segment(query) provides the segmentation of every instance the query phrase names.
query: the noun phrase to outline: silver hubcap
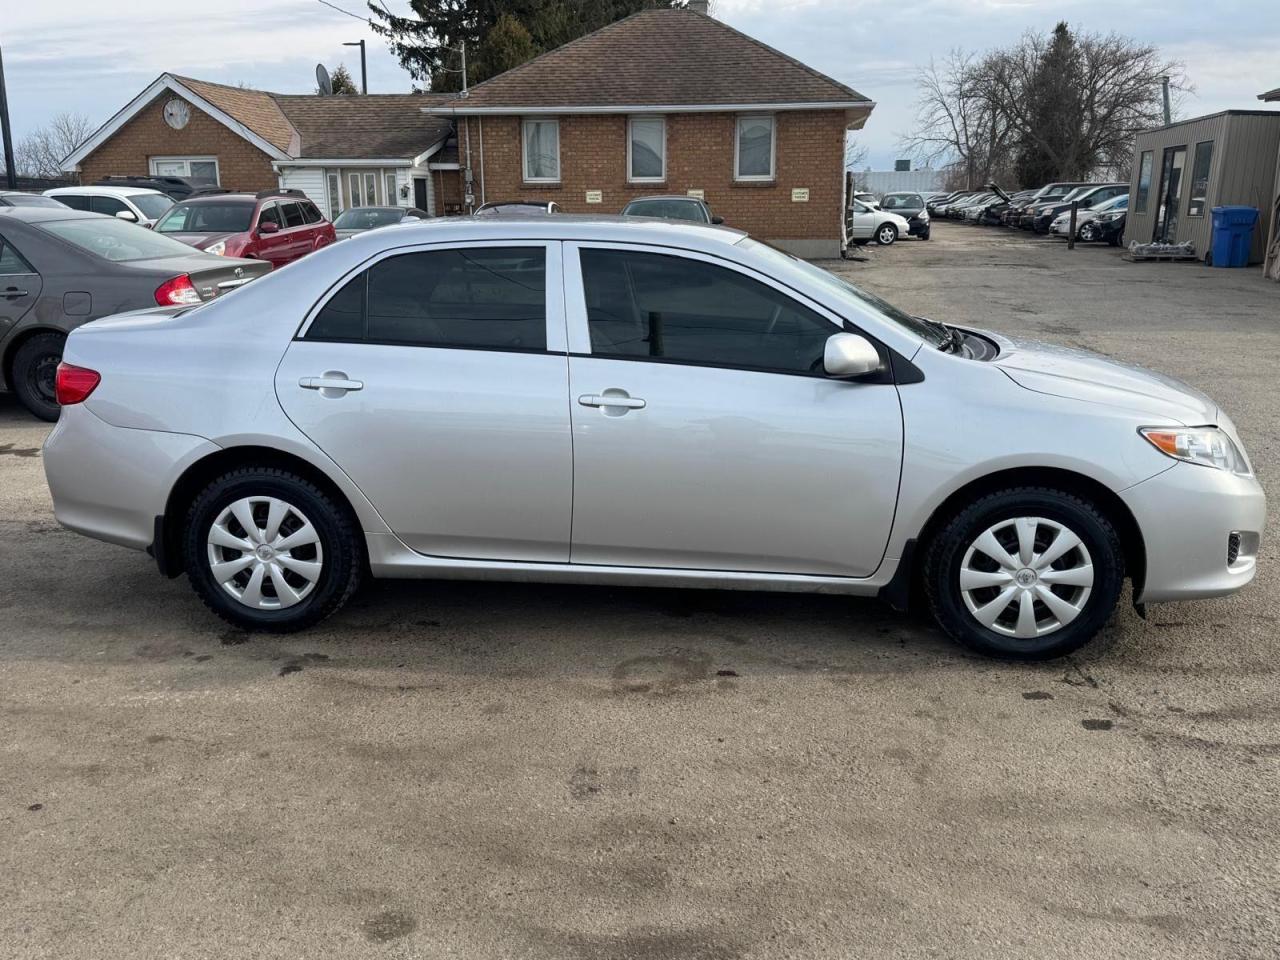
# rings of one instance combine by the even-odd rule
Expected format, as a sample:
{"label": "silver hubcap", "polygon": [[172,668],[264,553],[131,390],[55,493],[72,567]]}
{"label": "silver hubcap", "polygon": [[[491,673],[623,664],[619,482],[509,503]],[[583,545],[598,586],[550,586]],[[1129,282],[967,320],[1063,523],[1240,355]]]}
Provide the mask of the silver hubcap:
{"label": "silver hubcap", "polygon": [[964,554],[959,576],[960,592],[968,609],[983,626],[1003,635],[1020,639],[1035,639],[1057,631],[1078,617],[1086,605],[1095,579],[1090,555],[1080,537],[1059,522],[1037,517],[1020,517],[999,521],[976,538]]}
{"label": "silver hubcap", "polygon": [[893,242],[895,232],[888,228],[883,228],[880,234],[880,242],[883,244],[888,244]]}
{"label": "silver hubcap", "polygon": [[258,610],[276,610],[295,606],[311,593],[319,579],[323,564],[323,554],[318,532],[305,515],[293,505],[274,497],[248,497],[236,501],[224,509],[211,526],[207,539],[208,560],[214,579],[240,603]]}

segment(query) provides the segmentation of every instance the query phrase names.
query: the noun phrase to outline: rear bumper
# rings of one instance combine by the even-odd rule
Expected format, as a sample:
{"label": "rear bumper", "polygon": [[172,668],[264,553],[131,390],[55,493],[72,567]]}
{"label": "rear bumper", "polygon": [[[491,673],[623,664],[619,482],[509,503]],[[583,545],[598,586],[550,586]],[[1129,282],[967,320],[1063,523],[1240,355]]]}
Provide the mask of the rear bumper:
{"label": "rear bumper", "polygon": [[[1256,480],[1193,464],[1176,463],[1172,468],[1119,494],[1136,518],[1146,544],[1146,581],[1135,602],[1154,603],[1207,598],[1232,594],[1247,585],[1255,576],[1259,544],[1266,517],[1265,493]],[[1239,552],[1233,563],[1228,561],[1229,539],[1233,533],[1239,535]]]}
{"label": "rear bumper", "polygon": [[155,517],[164,513],[170,490],[185,468],[196,460],[219,449],[213,442],[196,436],[112,426],[94,415],[83,403],[63,408],[58,422],[43,447],[43,461],[57,521],[69,529],[94,538],[140,550],[150,547],[155,533]]}

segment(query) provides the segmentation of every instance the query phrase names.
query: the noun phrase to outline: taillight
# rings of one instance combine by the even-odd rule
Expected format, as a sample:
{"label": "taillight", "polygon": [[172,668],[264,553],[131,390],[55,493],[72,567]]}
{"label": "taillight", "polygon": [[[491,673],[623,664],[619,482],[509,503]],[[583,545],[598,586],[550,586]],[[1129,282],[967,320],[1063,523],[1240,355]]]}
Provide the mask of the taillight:
{"label": "taillight", "polygon": [[198,304],[202,302],[199,294],[188,275],[184,274],[173,278],[160,285],[155,291],[155,299],[157,304],[162,306]]}
{"label": "taillight", "polygon": [[93,370],[61,362],[56,369],[55,394],[58,404],[64,406],[83,402],[94,390],[101,380],[100,374]]}

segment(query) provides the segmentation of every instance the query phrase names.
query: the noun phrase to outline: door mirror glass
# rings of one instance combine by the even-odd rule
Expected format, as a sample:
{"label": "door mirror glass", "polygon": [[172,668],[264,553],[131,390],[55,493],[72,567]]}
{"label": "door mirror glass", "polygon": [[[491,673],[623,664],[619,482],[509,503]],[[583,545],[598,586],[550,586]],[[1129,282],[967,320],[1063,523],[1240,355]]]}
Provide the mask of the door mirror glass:
{"label": "door mirror glass", "polygon": [[131,222],[137,222],[137,216],[132,211],[126,210],[122,210],[115,213],[115,217],[119,219]]}
{"label": "door mirror glass", "polygon": [[710,222],[714,225],[721,225],[725,222],[723,217],[718,215],[713,215]]}
{"label": "door mirror glass", "polygon": [[830,337],[826,342],[824,354],[824,370],[829,377],[843,379],[858,377],[872,373],[880,369],[881,363],[879,352],[866,338],[858,334],[838,333]]}
{"label": "door mirror glass", "polygon": [[266,220],[260,223],[259,228],[259,234],[273,234],[279,232],[280,228],[279,224],[273,221]]}

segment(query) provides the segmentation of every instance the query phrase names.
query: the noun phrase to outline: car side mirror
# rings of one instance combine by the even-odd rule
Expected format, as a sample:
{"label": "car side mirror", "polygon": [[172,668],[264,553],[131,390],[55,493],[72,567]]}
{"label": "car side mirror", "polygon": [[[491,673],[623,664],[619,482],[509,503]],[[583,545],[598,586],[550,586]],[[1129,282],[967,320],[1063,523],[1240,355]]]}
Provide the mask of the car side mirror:
{"label": "car side mirror", "polygon": [[863,376],[878,371],[881,367],[881,358],[879,352],[871,342],[863,336],[850,333],[836,333],[827,340],[824,351],[823,363],[825,372],[829,377],[840,379],[849,379]]}
{"label": "car side mirror", "polygon": [[138,220],[137,216],[132,211],[126,210],[122,210],[115,213],[116,218],[130,222],[136,223]]}
{"label": "car side mirror", "polygon": [[711,219],[711,223],[714,225],[723,225],[725,221],[722,216],[714,215]]}
{"label": "car side mirror", "polygon": [[258,230],[259,233],[264,235],[278,233],[280,229],[279,225],[273,221],[266,221],[261,223],[260,224]]}

